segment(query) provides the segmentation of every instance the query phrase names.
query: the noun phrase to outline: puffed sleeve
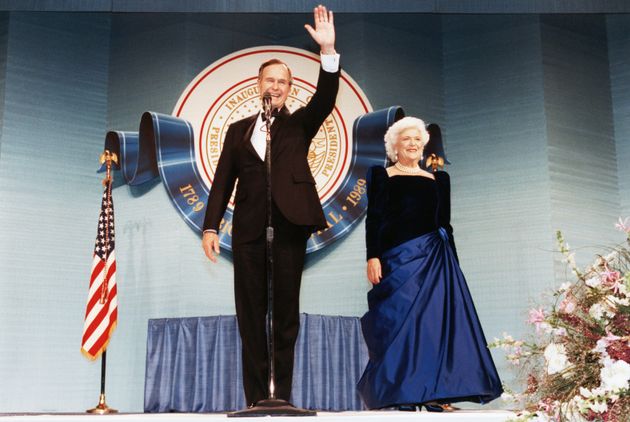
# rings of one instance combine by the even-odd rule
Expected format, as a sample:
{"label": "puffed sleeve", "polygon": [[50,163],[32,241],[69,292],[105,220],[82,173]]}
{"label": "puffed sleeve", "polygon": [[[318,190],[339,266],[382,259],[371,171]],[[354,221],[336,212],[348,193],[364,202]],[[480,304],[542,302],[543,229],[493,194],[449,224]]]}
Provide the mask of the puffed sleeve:
{"label": "puffed sleeve", "polygon": [[385,204],[387,199],[385,193],[386,189],[387,175],[386,169],[380,166],[374,166],[368,169],[366,180],[367,180],[367,192],[368,202],[366,222],[366,239],[367,259],[379,257],[381,252],[380,247],[379,231],[382,224]]}
{"label": "puffed sleeve", "polygon": [[444,228],[447,232],[449,236],[449,242],[457,260],[459,261],[458,258],[453,235],[453,229],[450,223],[451,206],[450,203],[450,176],[445,171],[441,171],[434,173],[437,183],[438,181],[439,195],[438,222],[439,226]]}

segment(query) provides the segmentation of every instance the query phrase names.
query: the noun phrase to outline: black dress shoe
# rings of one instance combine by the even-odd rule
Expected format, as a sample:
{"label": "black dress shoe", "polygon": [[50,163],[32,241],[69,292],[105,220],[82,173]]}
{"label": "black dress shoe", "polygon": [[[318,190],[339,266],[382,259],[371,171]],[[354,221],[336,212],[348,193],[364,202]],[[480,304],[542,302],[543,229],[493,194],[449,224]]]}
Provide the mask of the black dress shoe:
{"label": "black dress shoe", "polygon": [[405,405],[400,405],[396,408],[400,411],[404,411],[415,412],[417,408],[416,409],[416,405],[410,404],[403,404]]}

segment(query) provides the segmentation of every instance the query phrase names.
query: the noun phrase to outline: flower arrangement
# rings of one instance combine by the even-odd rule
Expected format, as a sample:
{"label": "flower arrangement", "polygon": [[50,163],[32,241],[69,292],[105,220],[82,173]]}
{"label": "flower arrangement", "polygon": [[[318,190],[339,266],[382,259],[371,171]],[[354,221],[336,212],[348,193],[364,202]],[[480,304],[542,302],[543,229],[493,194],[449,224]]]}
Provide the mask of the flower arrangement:
{"label": "flower arrangement", "polygon": [[516,340],[504,333],[504,339],[496,339],[488,347],[499,347],[506,351],[507,360],[519,368],[526,386],[524,392],[517,394],[505,388],[504,399],[511,400],[524,410],[518,413],[515,420],[520,421],[534,420],[555,421],[603,421],[630,422],[630,226],[628,217],[624,220],[620,219],[615,226],[627,235],[627,242],[615,248],[605,256],[598,256],[592,265],[583,270],[577,268],[573,254],[561,233],[557,231],[557,239],[560,251],[575,277],[575,281],[562,284],[554,293],[552,303],[547,307],[540,307],[530,310],[527,322],[535,327],[535,334],[530,341]]}

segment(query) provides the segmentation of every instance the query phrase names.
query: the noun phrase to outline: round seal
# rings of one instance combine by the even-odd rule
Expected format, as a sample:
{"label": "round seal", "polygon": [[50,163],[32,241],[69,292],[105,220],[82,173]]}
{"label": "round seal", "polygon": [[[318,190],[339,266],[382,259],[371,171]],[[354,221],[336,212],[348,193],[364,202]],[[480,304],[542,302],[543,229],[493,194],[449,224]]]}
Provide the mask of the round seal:
{"label": "round seal", "polygon": [[[239,51],[222,58],[201,71],[182,93],[173,111],[174,116],[187,120],[192,126],[194,134],[194,156],[196,167],[196,175],[207,189],[211,188],[226,132],[230,124],[260,111],[260,99],[257,84],[257,74],[260,64],[272,58],[279,58],[291,68],[294,80],[286,104],[291,112],[307,104],[315,91],[319,68],[320,57],[308,51],[285,46],[263,46]],[[344,217],[326,208],[335,201],[336,194],[349,182],[356,146],[352,134],[352,124],[356,118],[372,110],[370,103],[355,81],[342,69],[340,80],[340,86],[335,108],[322,125],[310,145],[308,160],[329,225],[328,230],[314,234],[309,241],[307,248],[308,252],[318,249],[340,236],[334,235],[334,225]],[[223,247],[231,248],[231,222],[233,201],[230,200],[220,230],[221,243]],[[340,204],[339,208],[347,208],[348,204]],[[358,203],[355,196],[352,202]],[[342,226],[347,227],[348,220]]]}

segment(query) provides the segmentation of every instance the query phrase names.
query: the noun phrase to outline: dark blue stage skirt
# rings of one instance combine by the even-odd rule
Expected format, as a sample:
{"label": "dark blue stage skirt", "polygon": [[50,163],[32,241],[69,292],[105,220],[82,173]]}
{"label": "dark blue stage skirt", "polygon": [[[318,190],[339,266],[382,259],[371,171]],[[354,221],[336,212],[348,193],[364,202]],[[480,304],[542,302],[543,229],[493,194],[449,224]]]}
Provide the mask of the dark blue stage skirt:
{"label": "dark blue stage skirt", "polygon": [[487,345],[466,281],[448,241],[448,233],[442,228],[406,242],[386,252],[381,259],[384,277],[368,294],[369,311],[361,318],[362,329],[369,352],[369,362],[358,384],[359,393],[368,407],[372,409],[404,404],[421,403],[432,401],[443,403],[466,401],[486,403],[500,396],[502,392],[501,383]]}

